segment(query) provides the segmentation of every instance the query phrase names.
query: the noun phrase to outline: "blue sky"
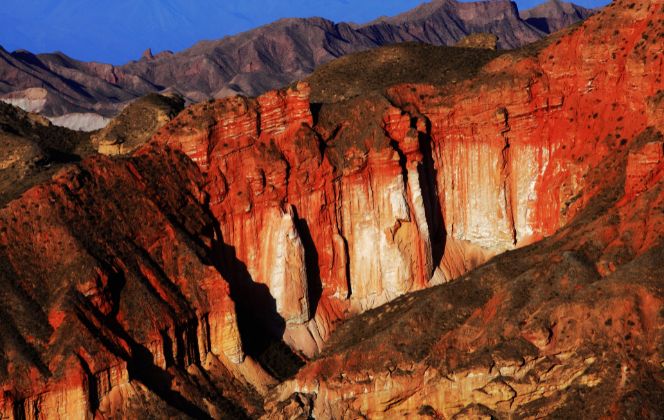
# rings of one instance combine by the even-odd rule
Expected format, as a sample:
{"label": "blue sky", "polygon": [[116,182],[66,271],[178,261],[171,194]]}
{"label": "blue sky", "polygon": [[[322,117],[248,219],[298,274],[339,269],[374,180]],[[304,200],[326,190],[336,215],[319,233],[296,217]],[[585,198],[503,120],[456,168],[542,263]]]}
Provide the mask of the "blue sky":
{"label": "blue sky", "polygon": [[[360,23],[370,21],[382,15],[392,16],[415,7],[422,2],[415,0],[190,0],[0,0],[0,45],[9,51],[24,49],[36,53],[61,51],[78,60],[120,64],[139,59],[145,49],[152,48],[153,54],[167,49],[176,52],[188,48],[200,40],[215,39],[239,33],[284,17],[302,17],[321,16],[336,22],[349,21]],[[576,4],[590,8],[605,5],[609,0],[575,0]],[[524,10],[543,2],[535,0],[517,0],[519,9]]]}

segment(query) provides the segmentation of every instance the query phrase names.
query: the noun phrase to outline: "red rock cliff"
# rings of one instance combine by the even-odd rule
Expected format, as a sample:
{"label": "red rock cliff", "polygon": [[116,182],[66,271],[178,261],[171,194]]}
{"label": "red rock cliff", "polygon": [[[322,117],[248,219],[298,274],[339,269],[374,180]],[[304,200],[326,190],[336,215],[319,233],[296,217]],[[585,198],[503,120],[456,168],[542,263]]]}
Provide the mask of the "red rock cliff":
{"label": "red rock cliff", "polygon": [[[270,418],[290,418],[288,409],[298,400],[314,418],[508,418],[542,418],[553,414],[581,418],[645,418],[660,411],[662,351],[661,286],[664,187],[661,182],[662,167],[661,100],[663,58],[661,52],[662,1],[644,1],[632,3],[617,2],[535,54],[523,51],[504,55],[488,65],[484,76],[452,88],[401,85],[387,91],[391,103],[409,115],[433,158],[430,181],[438,191],[429,206],[439,209],[439,220],[448,236],[440,268],[454,255],[454,244],[472,244],[491,254],[513,249],[548,236],[541,244],[502,255],[458,282],[396,301],[350,322],[333,336],[330,349],[295,378],[277,388],[268,403]],[[398,134],[385,130],[398,143]],[[650,397],[639,398],[647,387]]]}
{"label": "red rock cliff", "polygon": [[220,224],[216,239],[217,264],[245,301],[263,314],[264,319],[295,348],[311,356],[320,350],[337,320],[345,318],[345,313],[358,313],[430,284],[435,269],[428,223],[430,194],[416,130],[410,128],[411,118],[381,97],[364,98],[322,110],[315,126],[309,107],[307,86],[301,83],[296,90],[269,93],[254,100],[238,97],[197,105],[158,132],[152,142],[184,150],[205,173],[210,208]]}
{"label": "red rock cliff", "polygon": [[[223,402],[245,407],[245,414],[258,415],[250,386],[264,395],[274,380],[243,352],[232,294],[293,348],[310,357],[320,353],[341,321],[360,315],[333,338],[328,352],[270,394],[268,416],[281,419],[288,410],[322,418],[420,418],[504,416],[526,407],[534,418],[551,413],[569,389],[615,390],[600,396],[617,413],[625,413],[630,381],[658,373],[629,359],[660,366],[661,289],[651,278],[660,265],[662,183],[662,104],[661,1],[615,4],[577,28],[534,47],[508,53],[490,63],[481,77],[453,86],[402,85],[331,104],[309,104],[307,84],[249,99],[241,96],[195,104],[166,125],[133,158],[85,160],[0,210],[1,303],[0,413],[7,418],[66,418],[176,416],[179,410],[200,418],[234,418]],[[422,290],[452,280],[503,251],[510,251],[461,281],[428,291]],[[512,251],[548,236],[539,246]]]}
{"label": "red rock cliff", "polygon": [[[551,234],[571,220],[594,193],[587,186],[585,173],[611,152],[619,138],[632,138],[646,125],[646,99],[661,87],[661,58],[656,54],[658,33],[647,23],[654,18],[658,2],[598,16],[534,55],[520,51],[502,56],[487,66],[485,77],[450,88],[402,85],[389,90],[386,97],[371,95],[336,104],[325,104],[317,110],[315,125],[307,99],[307,87],[269,93],[254,100],[238,97],[195,106],[157,133],[152,142],[182,149],[204,170],[210,206],[219,224],[217,255],[222,271],[255,308],[269,308],[264,315],[293,347],[311,355],[319,351],[337,319],[375,307],[405,293],[455,278],[497,253],[528,244]],[[601,25],[619,30],[600,30]]]}

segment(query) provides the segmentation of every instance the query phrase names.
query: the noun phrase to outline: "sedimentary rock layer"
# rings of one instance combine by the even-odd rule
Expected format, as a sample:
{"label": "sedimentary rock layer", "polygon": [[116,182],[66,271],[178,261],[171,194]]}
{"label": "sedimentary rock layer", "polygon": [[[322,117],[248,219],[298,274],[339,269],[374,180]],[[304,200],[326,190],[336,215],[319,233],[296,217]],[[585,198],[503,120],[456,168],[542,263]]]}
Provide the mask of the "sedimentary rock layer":
{"label": "sedimentary rock layer", "polygon": [[[664,233],[662,167],[662,108],[661,1],[644,1],[632,3],[614,2],[604,11],[534,54],[526,50],[500,57],[485,67],[486,75],[453,88],[402,85],[386,92],[392,104],[412,116],[421,115],[431,149],[435,201],[447,238],[442,260],[454,250],[450,243],[469,243],[495,253],[520,248],[495,257],[491,262],[448,285],[406,296],[351,320],[329,339],[330,348],[295,378],[277,387],[267,402],[269,419],[294,418],[286,410],[299,400],[303,413],[319,419],[364,418],[544,418],[548,416],[579,418],[645,418],[659,415],[664,387],[662,377],[662,237]],[[543,237],[547,238],[531,247],[519,248]]]}
{"label": "sedimentary rock layer", "polygon": [[[267,396],[267,418],[478,418],[580,413],[589,418],[627,416],[636,405],[648,416],[661,408],[661,310],[662,155],[662,110],[661,1],[615,4],[583,25],[494,59],[469,77],[442,85],[399,85],[332,103],[310,104],[310,88],[305,82],[251,99],[241,96],[198,103],[173,118],[130,158],[97,156],[69,167],[0,210],[0,227],[1,299],[0,409],[4,417],[37,418],[145,417],[148,413],[162,417],[229,418],[260,415],[255,393]],[[242,348],[235,299],[304,356],[317,356],[298,375],[279,385]],[[497,253],[494,261],[468,273]]]}

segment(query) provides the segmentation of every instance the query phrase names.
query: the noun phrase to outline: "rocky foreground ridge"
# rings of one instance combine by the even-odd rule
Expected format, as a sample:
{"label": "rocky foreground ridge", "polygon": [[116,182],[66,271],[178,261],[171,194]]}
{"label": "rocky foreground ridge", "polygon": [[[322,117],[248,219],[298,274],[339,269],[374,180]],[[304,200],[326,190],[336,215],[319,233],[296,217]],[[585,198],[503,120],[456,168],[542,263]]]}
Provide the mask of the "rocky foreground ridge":
{"label": "rocky foreground ridge", "polygon": [[[662,285],[663,173],[662,1],[617,2],[582,24],[532,45],[487,59],[485,55],[450,53],[463,63],[472,57],[478,69],[436,79],[436,84],[411,83],[355,89],[350,99],[317,91],[318,77],[255,98],[237,97],[201,102],[179,113],[131,156],[96,156],[65,167],[49,182],[33,188],[0,210],[1,301],[0,413],[12,419],[165,418],[375,419],[632,418],[657,418],[663,409]],[[267,353],[286,357],[290,366],[306,365],[295,375]],[[402,60],[410,54],[406,48],[384,50]],[[258,343],[269,331],[284,342]]]}
{"label": "rocky foreground ridge", "polygon": [[[192,103],[239,94],[257,96],[305,77],[320,65],[350,53],[372,49],[384,45],[411,41],[436,45],[451,45],[473,33],[490,32],[498,36],[498,47],[503,49],[517,47],[537,40],[564,27],[553,25],[542,30],[521,18],[515,3],[487,1],[465,3],[452,0],[436,0],[391,18],[383,17],[375,21],[359,25],[351,23],[336,23],[321,18],[283,19],[247,32],[213,41],[202,41],[184,51],[173,54],[167,51],[154,55],[148,49],[140,60],[118,66],[93,62],[82,62],[60,53],[35,55],[25,50],[10,52],[0,49],[0,99],[30,112],[38,112],[48,117],[60,117],[53,122],[72,128],[96,129],[106,121],[102,117],[115,117],[126,104],[151,92],[178,93]],[[528,16],[567,25],[589,17],[593,11],[554,0],[548,0],[552,7],[530,11]]]}

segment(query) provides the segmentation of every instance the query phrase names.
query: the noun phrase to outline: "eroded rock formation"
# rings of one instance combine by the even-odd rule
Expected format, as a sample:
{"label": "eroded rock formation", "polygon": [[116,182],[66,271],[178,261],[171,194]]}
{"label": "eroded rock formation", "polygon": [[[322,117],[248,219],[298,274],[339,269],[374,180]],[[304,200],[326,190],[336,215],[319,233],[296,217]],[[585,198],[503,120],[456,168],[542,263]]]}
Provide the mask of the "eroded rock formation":
{"label": "eroded rock formation", "polygon": [[100,154],[109,155],[129,154],[144,145],[155,133],[159,129],[170,121],[184,109],[185,100],[177,94],[167,94],[163,95],[151,93],[126,106],[118,116],[114,118],[98,133],[92,136],[92,141]]}
{"label": "eroded rock formation", "polygon": [[[431,129],[423,132],[430,140],[437,199],[448,240],[442,259],[450,252],[449,242],[469,243],[496,252],[511,250],[448,285],[403,297],[349,321],[332,335],[326,353],[304,368],[297,377],[275,388],[266,405],[271,418],[293,418],[282,404],[296,400],[316,419],[367,418],[548,418],[646,418],[659,415],[664,388],[662,374],[662,242],[664,186],[661,182],[662,167],[661,98],[662,80],[661,31],[662,1],[644,1],[631,4],[615,1],[606,10],[534,54],[527,51],[502,56],[485,67],[486,75],[453,88],[403,85],[387,90],[390,102],[412,116],[419,113]],[[519,248],[545,236],[537,245]]]}
{"label": "eroded rock formation", "polygon": [[[632,4],[615,3],[583,24],[510,53],[449,48],[455,61],[470,66],[458,75],[435,78],[436,84],[360,85],[348,99],[314,90],[304,82],[254,98],[240,96],[197,103],[162,126],[147,144],[137,140],[133,157],[96,156],[63,168],[51,181],[30,190],[0,211],[1,300],[0,411],[8,418],[141,418],[149,413],[157,417],[229,418],[265,416],[270,419],[423,418],[540,418],[552,415],[591,418],[654,417],[663,411],[662,274],[663,183],[661,14],[662,1],[643,1]],[[280,384],[244,347],[238,308],[244,308],[301,355],[312,358],[297,375]],[[19,128],[29,134],[34,127],[23,113]],[[411,44],[389,60],[405,57]]]}

